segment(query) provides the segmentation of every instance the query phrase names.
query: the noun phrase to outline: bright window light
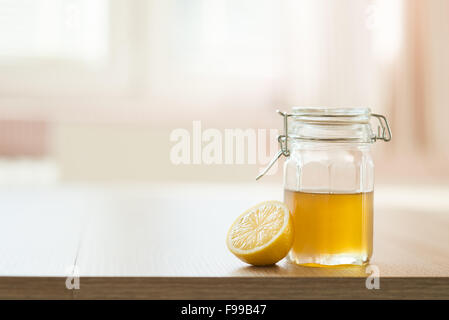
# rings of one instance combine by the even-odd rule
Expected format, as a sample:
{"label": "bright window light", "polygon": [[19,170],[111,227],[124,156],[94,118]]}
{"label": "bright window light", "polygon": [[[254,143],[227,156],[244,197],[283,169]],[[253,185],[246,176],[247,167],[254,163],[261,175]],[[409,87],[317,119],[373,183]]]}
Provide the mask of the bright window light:
{"label": "bright window light", "polygon": [[390,60],[396,57],[401,46],[402,32],[402,0],[376,0],[367,9],[367,15],[366,26],[373,31],[373,48],[377,56],[382,59]]}
{"label": "bright window light", "polygon": [[49,0],[0,0],[0,58],[51,58],[90,61],[101,60],[107,55],[108,47],[108,0],[61,0],[57,1]]}

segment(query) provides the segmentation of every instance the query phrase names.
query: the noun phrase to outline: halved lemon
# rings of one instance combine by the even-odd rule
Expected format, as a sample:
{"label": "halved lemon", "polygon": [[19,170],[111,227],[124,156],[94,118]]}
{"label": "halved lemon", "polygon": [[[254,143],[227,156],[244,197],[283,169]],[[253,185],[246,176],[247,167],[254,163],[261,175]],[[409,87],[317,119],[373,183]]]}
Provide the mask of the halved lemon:
{"label": "halved lemon", "polygon": [[241,260],[252,265],[269,265],[274,264],[286,256],[292,245],[294,234],[292,218],[288,208],[284,203],[277,201],[265,201],[249,209],[239,216],[230,228],[227,237],[227,245],[230,251]]}

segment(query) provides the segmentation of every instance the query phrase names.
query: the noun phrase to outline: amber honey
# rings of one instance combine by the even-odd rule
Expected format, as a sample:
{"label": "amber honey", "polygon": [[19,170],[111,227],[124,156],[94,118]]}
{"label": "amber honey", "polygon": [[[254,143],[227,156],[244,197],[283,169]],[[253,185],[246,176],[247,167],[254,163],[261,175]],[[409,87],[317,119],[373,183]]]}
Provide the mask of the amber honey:
{"label": "amber honey", "polygon": [[313,193],[285,190],[284,199],[292,214],[295,228],[295,236],[293,246],[289,254],[289,259],[297,264],[315,266],[338,265],[362,265],[368,262],[372,254],[373,230],[373,192],[357,193]]}

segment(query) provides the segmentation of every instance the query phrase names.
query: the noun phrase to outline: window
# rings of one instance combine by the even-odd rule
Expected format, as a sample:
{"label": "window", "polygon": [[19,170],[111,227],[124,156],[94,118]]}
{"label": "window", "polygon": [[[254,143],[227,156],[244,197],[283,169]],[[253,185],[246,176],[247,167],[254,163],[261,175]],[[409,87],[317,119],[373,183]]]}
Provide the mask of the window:
{"label": "window", "polygon": [[[134,38],[130,35],[133,29],[133,12],[139,10],[137,3],[118,0],[61,0],[57,1],[47,0],[0,0],[0,100],[9,99],[6,104],[12,107],[18,102],[10,100],[33,98],[26,103],[30,106],[43,103],[34,100],[41,97],[46,99],[54,97],[78,97],[108,95],[110,91],[117,95],[126,95],[132,71],[130,67],[135,51],[130,49]],[[0,107],[6,105],[0,101]]]}
{"label": "window", "polygon": [[0,0],[0,55],[2,60],[22,58],[45,58],[90,61],[100,60],[106,58],[108,47],[108,18],[107,11],[109,3],[105,0],[65,0],[61,1],[37,0]]}

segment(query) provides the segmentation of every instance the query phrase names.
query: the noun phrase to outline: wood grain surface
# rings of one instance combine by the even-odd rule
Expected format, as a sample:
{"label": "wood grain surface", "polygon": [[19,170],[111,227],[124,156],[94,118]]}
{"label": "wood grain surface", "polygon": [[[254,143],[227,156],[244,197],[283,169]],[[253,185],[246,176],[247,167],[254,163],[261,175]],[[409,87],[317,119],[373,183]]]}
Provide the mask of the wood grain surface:
{"label": "wood grain surface", "polygon": [[[378,186],[375,193],[375,230],[374,255],[371,264],[377,266],[380,272],[380,290],[368,290],[365,286],[367,270],[363,267],[313,268],[296,266],[284,260],[272,267],[252,267],[244,264],[228,252],[225,243],[227,229],[238,214],[255,203],[269,199],[283,199],[280,187],[254,183],[250,185],[199,185],[80,186],[61,186],[36,190],[30,189],[0,190],[0,298],[51,298],[74,299],[122,298],[179,299],[236,299],[365,298],[371,299],[388,298],[449,298],[449,188],[441,186]],[[65,289],[66,276],[80,275],[80,290]]]}

